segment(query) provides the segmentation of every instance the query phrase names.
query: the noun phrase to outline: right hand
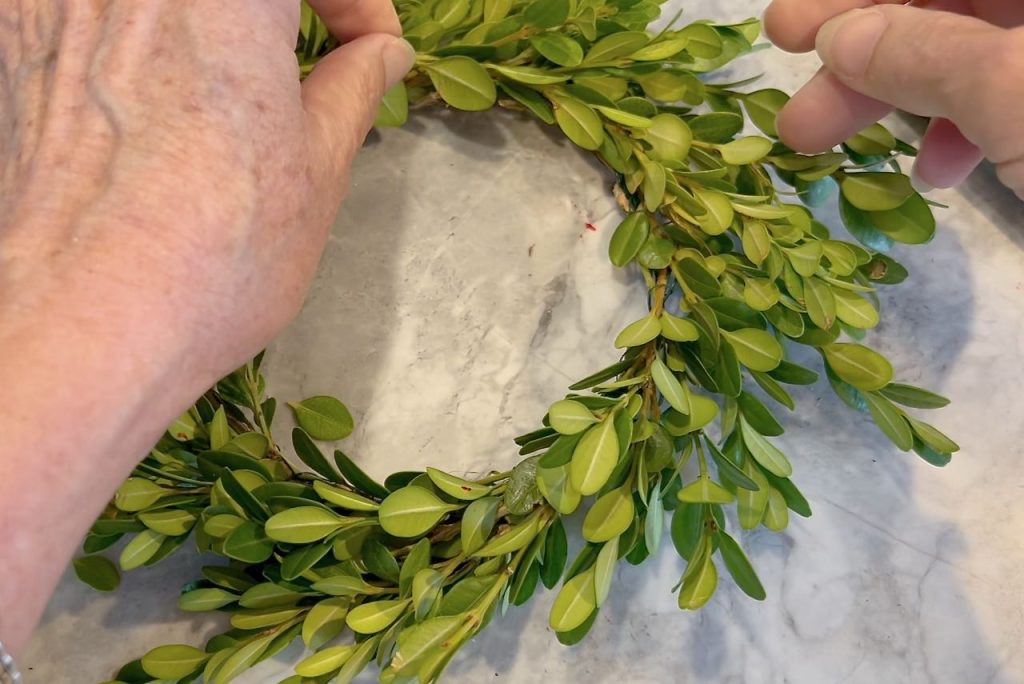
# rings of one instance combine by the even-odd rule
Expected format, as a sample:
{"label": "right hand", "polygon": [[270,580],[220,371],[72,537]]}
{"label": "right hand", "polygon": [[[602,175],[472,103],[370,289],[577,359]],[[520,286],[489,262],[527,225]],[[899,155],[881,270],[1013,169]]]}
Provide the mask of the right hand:
{"label": "right hand", "polygon": [[888,114],[894,108],[932,118],[913,171],[917,186],[948,187],[961,183],[984,157],[994,163],[1000,180],[1024,200],[1024,5],[1018,0],[936,0],[907,7],[897,0],[773,0],[765,15],[766,33],[777,46],[794,53],[816,49],[825,65],[780,113],[778,125],[782,139],[799,152],[814,153],[826,150]]}

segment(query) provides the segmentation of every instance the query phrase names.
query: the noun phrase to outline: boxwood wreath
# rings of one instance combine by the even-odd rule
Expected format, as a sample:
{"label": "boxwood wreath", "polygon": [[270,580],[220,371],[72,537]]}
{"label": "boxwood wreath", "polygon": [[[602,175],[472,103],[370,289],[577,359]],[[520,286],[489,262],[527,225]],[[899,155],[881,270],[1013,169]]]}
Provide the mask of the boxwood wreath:
{"label": "boxwood wreath", "polygon": [[[270,430],[277,403],[265,395],[260,356],[220,382],[172,425],[93,526],[74,565],[79,577],[101,591],[117,588],[120,571],[101,552],[128,535],[118,561],[122,571],[153,565],[193,539],[198,550],[224,557],[181,591],[182,611],[223,611],[231,626],[199,648],[180,644],[155,648],[117,673],[118,682],[226,682],[300,638],[310,652],[285,683],[348,682],[375,660],[383,682],[435,682],[458,650],[508,606],[525,604],[540,586],[558,590],[549,621],[562,644],[575,644],[587,635],[611,589],[616,563],[642,563],[667,537],[687,565],[675,590],[680,608],[695,611],[707,602],[725,573],[750,597],[763,600],[766,592],[738,541],[735,528],[783,530],[791,512],[808,517],[812,509],[793,481],[790,459],[770,440],[784,431],[772,410],[796,408],[786,386],[814,383],[818,373],[784,359],[786,346],[803,345],[819,351],[830,386],[853,409],[867,413],[894,445],[940,467],[959,449],[953,441],[903,408],[935,409],[949,402],[926,390],[894,382],[891,363],[859,341],[880,321],[875,286],[902,282],[907,270],[885,253],[896,243],[927,243],[936,228],[931,210],[895,161],[916,151],[876,124],[824,155],[798,155],[778,141],[774,118],[788,97],[780,91],[717,81],[712,72],[757,47],[758,22],[671,24],[657,34],[644,30],[661,10],[655,0],[397,0],[397,10],[419,58],[403,84],[388,93],[377,124],[400,127],[410,110],[440,104],[463,110],[513,109],[560,128],[573,143],[595,154],[615,175],[614,194],[626,214],[610,241],[609,260],[645,279],[650,311],[615,337],[621,360],[577,382],[550,409],[537,429],[516,439],[522,461],[512,469],[472,481],[435,469],[395,473],[379,484],[339,449],[329,459],[317,442],[335,442],[352,432],[352,417],[340,401],[323,395],[289,405],[298,424],[290,437],[297,462],[285,457]],[[297,52],[303,74],[336,45],[314,14],[304,6]],[[835,239],[808,209],[828,200],[838,187],[842,222],[858,243]],[[589,506],[581,528],[585,546],[570,562],[563,517]],[[763,135],[742,135],[748,119]]]}

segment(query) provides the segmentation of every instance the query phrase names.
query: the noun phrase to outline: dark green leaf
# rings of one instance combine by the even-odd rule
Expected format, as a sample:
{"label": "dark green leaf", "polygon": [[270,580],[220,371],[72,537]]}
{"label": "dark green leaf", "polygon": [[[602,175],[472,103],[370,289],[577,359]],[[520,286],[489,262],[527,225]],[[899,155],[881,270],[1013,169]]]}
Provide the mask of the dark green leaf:
{"label": "dark green leaf", "polygon": [[104,556],[87,556],[74,559],[73,565],[76,576],[84,583],[99,591],[106,592],[116,591],[120,583],[120,575],[114,563]]}
{"label": "dark green leaf", "polygon": [[756,600],[764,600],[766,593],[746,555],[733,538],[723,531],[719,531],[717,537],[720,553],[726,566],[736,583],[747,595]]}
{"label": "dark green leaf", "polygon": [[314,438],[323,441],[333,441],[342,439],[350,435],[354,427],[353,419],[347,408],[338,399],[328,396],[316,396],[297,403],[288,403],[294,413],[298,425]]}

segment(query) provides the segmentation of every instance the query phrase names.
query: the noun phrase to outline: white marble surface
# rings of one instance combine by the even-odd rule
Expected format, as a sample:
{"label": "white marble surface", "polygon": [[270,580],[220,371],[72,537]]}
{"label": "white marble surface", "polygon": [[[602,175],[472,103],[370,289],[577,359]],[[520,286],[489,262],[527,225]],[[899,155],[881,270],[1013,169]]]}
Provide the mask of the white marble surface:
{"label": "white marble surface", "polygon": [[[1024,474],[1024,404],[1020,401],[1024,353],[1024,207],[982,170],[963,189],[934,195],[952,208],[939,212],[940,233],[932,245],[897,252],[913,273],[908,285],[884,292],[884,324],[869,338],[895,361],[900,379],[933,387],[955,399],[934,421],[960,441],[963,451],[947,469],[938,470],[892,448],[865,418],[847,411],[822,383],[798,392],[799,414],[784,417],[787,433],[781,440],[815,509],[811,520],[796,518],[784,534],[757,532],[742,537],[770,595],[762,604],[748,600],[727,581],[703,612],[680,613],[669,591],[682,567],[670,548],[640,568],[621,568],[611,600],[587,641],[572,650],[560,646],[545,624],[551,592],[497,621],[456,660],[447,682],[677,682],[829,684],[914,682],[1007,684],[1024,682]],[[606,263],[605,248],[617,216],[600,169],[554,134],[511,116],[429,115],[421,115],[405,130],[375,135],[356,165],[352,190],[304,314],[271,350],[272,388],[286,398],[333,392],[346,400],[360,423],[350,448],[376,474],[431,464],[473,473],[515,462],[509,438],[531,427],[569,382],[615,357],[609,341],[643,306],[641,289]],[[182,616],[173,606],[179,586],[196,575],[200,560],[186,553],[156,568],[130,574],[116,596],[96,595],[66,576],[23,663],[29,684],[103,681],[121,663],[162,642],[200,642],[217,620]],[[809,59],[761,51],[742,68],[768,72],[767,82],[792,90],[816,67]],[[686,2],[689,16],[740,18],[761,12],[764,0]],[[302,655],[293,648],[239,682],[277,682]]]}

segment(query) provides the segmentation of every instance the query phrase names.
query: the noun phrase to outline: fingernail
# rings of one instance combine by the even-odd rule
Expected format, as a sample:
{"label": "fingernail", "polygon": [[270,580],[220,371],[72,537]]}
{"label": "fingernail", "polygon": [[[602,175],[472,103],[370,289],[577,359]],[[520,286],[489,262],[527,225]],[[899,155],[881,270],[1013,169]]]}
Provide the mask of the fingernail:
{"label": "fingernail", "polygon": [[889,24],[885,15],[877,9],[863,9],[850,11],[829,21],[819,30],[816,40],[816,49],[822,60],[830,70],[840,76],[855,78],[862,76],[866,73],[877,45]]}
{"label": "fingernail", "polygon": [[934,186],[921,178],[918,166],[916,163],[912,170],[910,178],[912,187],[920,194],[924,194],[929,192],[934,189]]}
{"label": "fingernail", "polygon": [[393,38],[383,47],[382,58],[385,70],[385,78],[388,89],[398,84],[409,71],[415,62],[416,54],[412,45],[402,38]]}

